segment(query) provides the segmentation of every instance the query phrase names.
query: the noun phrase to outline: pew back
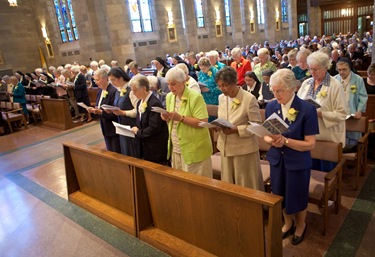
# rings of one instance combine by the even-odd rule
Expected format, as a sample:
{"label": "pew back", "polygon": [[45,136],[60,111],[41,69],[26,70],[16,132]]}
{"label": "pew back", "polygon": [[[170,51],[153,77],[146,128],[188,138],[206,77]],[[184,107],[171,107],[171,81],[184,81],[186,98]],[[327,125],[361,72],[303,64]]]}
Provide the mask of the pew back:
{"label": "pew back", "polygon": [[248,256],[250,252],[252,256],[282,256],[281,227],[281,197],[216,180],[177,170],[157,164],[90,147],[68,142],[64,144],[65,162],[67,177],[69,199],[116,225],[112,215],[103,215],[106,211],[110,210],[118,216],[128,217],[126,224],[122,224],[124,231],[127,227],[135,230],[134,234],[144,241],[173,256]]}
{"label": "pew back", "polygon": [[68,100],[64,99],[41,98],[41,104],[42,114],[43,126],[45,126],[65,130],[81,125],[82,125],[82,122],[78,121],[73,122],[70,112],[69,106],[68,104]]}

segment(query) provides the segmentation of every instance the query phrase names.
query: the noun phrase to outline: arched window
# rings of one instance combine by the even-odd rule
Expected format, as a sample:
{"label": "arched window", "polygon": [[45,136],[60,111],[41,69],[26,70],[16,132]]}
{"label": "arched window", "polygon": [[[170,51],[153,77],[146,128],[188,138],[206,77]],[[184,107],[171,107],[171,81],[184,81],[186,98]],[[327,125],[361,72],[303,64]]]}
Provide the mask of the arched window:
{"label": "arched window", "polygon": [[230,4],[229,0],[224,0],[225,10],[225,16],[226,22],[226,26],[231,26],[230,11]]}
{"label": "arched window", "polygon": [[281,18],[283,23],[287,23],[288,21],[288,0],[281,0]]}
{"label": "arched window", "polygon": [[128,0],[128,4],[130,12],[130,16],[132,27],[132,31],[135,32],[152,32],[153,30],[151,19],[150,5],[148,0]]}
{"label": "arched window", "polygon": [[264,18],[264,4],[263,0],[257,0],[257,12],[258,24],[263,24],[265,23]]}
{"label": "arched window", "polygon": [[197,27],[200,28],[201,28],[205,26],[205,23],[203,13],[202,1],[200,0],[195,0],[195,7],[197,23]]}
{"label": "arched window", "polygon": [[63,43],[67,42],[71,42],[79,39],[79,36],[75,21],[73,10],[71,3],[71,0],[54,0],[55,9],[56,15],[58,22],[59,27],[62,40]]}

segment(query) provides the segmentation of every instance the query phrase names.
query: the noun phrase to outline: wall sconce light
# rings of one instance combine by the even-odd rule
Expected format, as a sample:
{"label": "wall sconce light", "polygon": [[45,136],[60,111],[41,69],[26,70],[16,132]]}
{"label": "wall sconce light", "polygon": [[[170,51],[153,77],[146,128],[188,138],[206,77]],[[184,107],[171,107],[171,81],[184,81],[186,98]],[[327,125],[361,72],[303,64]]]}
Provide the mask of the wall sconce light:
{"label": "wall sconce light", "polygon": [[216,10],[216,22],[220,22],[220,11],[218,10]]}
{"label": "wall sconce light", "polygon": [[254,11],[251,7],[250,12],[250,21],[254,21]]}
{"label": "wall sconce light", "polygon": [[8,0],[9,4],[9,6],[13,7],[17,7],[18,5],[17,4],[17,0]]}
{"label": "wall sconce light", "polygon": [[276,14],[275,15],[277,21],[279,18],[279,11],[276,7],[275,12]]}
{"label": "wall sconce light", "polygon": [[173,19],[173,14],[171,10],[169,10],[168,13],[168,26],[170,26],[174,24]]}
{"label": "wall sconce light", "polygon": [[43,37],[46,39],[48,38],[47,34],[46,29],[47,28],[43,27],[41,28]]}

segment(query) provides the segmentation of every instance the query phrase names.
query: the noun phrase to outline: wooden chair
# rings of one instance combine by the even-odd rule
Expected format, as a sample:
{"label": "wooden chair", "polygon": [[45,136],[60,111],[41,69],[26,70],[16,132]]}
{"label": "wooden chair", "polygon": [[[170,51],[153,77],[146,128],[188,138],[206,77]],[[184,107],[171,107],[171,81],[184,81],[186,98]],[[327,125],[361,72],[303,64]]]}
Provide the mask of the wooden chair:
{"label": "wooden chair", "polygon": [[337,214],[339,210],[339,206],[341,205],[342,170],[345,160],[342,156],[342,143],[337,143],[325,141],[316,141],[315,148],[311,152],[312,158],[334,162],[338,163],[333,170],[327,173],[322,171],[315,170],[311,170],[311,174],[309,190],[309,202],[317,205],[322,208],[323,222],[323,235],[325,235],[326,229],[328,222],[328,200],[333,200],[335,205],[335,213]]}
{"label": "wooden chair", "polygon": [[7,122],[8,125],[11,133],[13,133],[13,130],[12,123],[17,122],[22,122],[24,126],[25,129],[27,129],[27,123],[22,107],[20,103],[16,103],[8,102],[6,104],[8,110],[3,112],[2,113],[2,119]]}
{"label": "wooden chair", "polygon": [[368,131],[368,117],[361,117],[361,119],[346,119],[346,131],[354,132],[358,132],[362,133],[362,137],[358,140],[357,147],[357,151],[352,153],[344,153],[343,156],[347,161],[355,162],[355,171],[356,175],[355,182],[355,190],[359,189],[358,188],[359,175],[363,176],[365,172],[367,164],[368,140],[369,135],[371,131]]}

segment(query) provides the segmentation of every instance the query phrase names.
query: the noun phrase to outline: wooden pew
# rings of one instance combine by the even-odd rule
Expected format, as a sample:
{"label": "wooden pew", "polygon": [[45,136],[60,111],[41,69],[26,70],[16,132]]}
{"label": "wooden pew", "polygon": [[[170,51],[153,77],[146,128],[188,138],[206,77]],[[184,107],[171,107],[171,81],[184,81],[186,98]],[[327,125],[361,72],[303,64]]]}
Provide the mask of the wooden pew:
{"label": "wooden pew", "polygon": [[64,99],[41,98],[41,102],[42,116],[43,126],[45,126],[59,129],[64,130],[70,129],[77,126],[82,125],[82,122],[77,120],[78,121],[73,122],[68,104],[68,100]]}
{"label": "wooden pew", "polygon": [[136,230],[133,181],[134,171],[134,167],[128,164],[138,160],[130,157],[121,158],[125,156],[116,153],[103,150],[94,150],[92,147],[69,142],[64,144],[64,156],[68,195],[68,200],[91,212],[112,224],[132,235],[136,237]]}
{"label": "wooden pew", "polygon": [[375,119],[375,95],[369,93],[367,102],[366,113],[362,115],[365,116],[369,118],[369,120]]}
{"label": "wooden pew", "polygon": [[65,163],[69,200],[81,206],[159,249],[172,256],[250,256],[282,256],[281,222],[281,197],[177,170],[164,166],[79,144],[69,142],[64,144]]}

